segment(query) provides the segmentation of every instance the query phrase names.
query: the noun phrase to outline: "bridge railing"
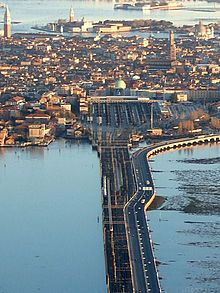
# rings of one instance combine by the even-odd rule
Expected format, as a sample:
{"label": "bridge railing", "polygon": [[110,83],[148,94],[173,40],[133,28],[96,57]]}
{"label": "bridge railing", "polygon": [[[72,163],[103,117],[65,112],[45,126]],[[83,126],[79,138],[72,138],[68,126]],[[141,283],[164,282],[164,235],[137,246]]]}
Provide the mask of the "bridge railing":
{"label": "bridge railing", "polygon": [[216,143],[220,142],[220,135],[212,135],[208,136],[201,136],[193,138],[187,138],[175,140],[168,141],[154,145],[153,144],[151,148],[147,153],[147,159],[158,154],[166,151],[175,150],[185,147],[189,147],[193,146],[200,145],[208,143],[212,143],[216,142]]}

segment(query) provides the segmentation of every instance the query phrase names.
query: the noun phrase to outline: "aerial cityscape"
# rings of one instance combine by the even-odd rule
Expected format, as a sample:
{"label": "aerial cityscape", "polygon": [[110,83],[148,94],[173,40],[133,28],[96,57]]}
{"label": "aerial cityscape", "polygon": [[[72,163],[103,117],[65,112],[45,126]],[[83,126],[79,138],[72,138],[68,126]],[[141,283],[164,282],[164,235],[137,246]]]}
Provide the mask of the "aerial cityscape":
{"label": "aerial cityscape", "polygon": [[78,292],[107,293],[158,292],[219,292],[220,284],[219,225],[220,205],[219,201],[220,123],[220,4],[214,1],[108,1],[8,0],[0,4],[0,184],[1,191],[0,207],[2,266],[0,270],[0,292]]}

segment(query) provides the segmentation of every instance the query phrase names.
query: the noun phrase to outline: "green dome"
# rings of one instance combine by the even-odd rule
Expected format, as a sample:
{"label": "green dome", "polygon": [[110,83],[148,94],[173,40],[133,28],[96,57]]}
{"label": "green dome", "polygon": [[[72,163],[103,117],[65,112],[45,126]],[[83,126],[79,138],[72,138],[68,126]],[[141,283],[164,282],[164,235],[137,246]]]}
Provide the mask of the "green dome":
{"label": "green dome", "polygon": [[126,84],[120,77],[117,81],[116,79],[115,85],[115,89],[122,89],[122,90],[126,89]]}

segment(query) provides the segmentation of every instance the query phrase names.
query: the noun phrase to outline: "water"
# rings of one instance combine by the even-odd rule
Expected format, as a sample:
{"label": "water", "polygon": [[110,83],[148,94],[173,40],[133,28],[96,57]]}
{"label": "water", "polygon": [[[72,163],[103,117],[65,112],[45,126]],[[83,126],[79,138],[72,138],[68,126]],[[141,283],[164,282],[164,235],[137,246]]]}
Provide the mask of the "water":
{"label": "water", "polygon": [[[102,224],[97,222],[97,216],[101,216],[99,161],[96,154],[89,145],[64,144],[63,140],[50,145],[49,150],[45,148],[15,149],[0,149],[0,227],[1,235],[0,248],[1,254],[0,277],[0,292],[18,293],[40,292],[49,293],[72,292],[83,293],[89,292],[100,293],[105,292],[105,276],[102,231]],[[217,169],[218,165],[191,165],[175,161],[180,158],[190,157],[219,156],[219,148],[194,148],[187,151],[175,152],[156,157],[153,168],[163,170],[163,173],[154,173],[158,194],[170,196],[169,203],[175,207],[177,211],[163,211],[156,211],[150,213],[154,241],[161,244],[156,247],[156,253],[159,260],[163,263],[160,267],[160,274],[163,278],[162,285],[166,292],[217,292],[216,288],[220,288],[219,279],[214,277],[219,275],[219,239],[219,215],[212,214],[211,207],[215,197],[209,203],[209,215],[200,214],[192,215],[178,211],[188,203],[189,198],[178,189],[180,173],[174,173],[170,172],[175,165],[175,170],[203,170],[212,169],[212,175]],[[162,19],[173,21],[175,25],[194,24],[201,20],[207,23],[220,19],[219,4],[215,5],[218,12],[154,11],[146,14],[136,11],[114,11],[112,2],[108,1],[32,0],[4,0],[10,7],[13,20],[23,22],[13,26],[13,32],[30,32],[33,25],[42,24],[62,18],[68,18],[69,8],[73,6],[77,20],[83,17],[93,20],[116,19],[150,18],[158,20]],[[212,3],[201,2],[191,3],[186,4],[198,7],[213,7]],[[206,224],[186,223],[185,220],[193,222],[203,222]],[[3,17],[3,9],[0,16]]]}
{"label": "water", "polygon": [[[212,145],[208,146],[194,147],[179,151],[171,152],[157,156],[151,165],[154,170],[163,172],[153,172],[155,182],[157,195],[168,197],[163,210],[159,211],[151,211],[149,215],[153,241],[155,242],[155,254],[157,259],[162,263],[159,267],[159,273],[162,278],[161,283],[163,289],[168,293],[179,292],[184,293],[219,292],[220,284],[220,214],[219,210],[220,206],[220,189],[219,180],[220,172],[219,163],[213,164],[208,164],[194,163],[187,163],[185,159],[207,159],[220,157],[220,145]],[[191,213],[182,212],[189,207],[191,207]],[[192,187],[189,190],[187,185]],[[196,203],[195,207],[191,203]]]}
{"label": "water", "polygon": [[[96,153],[91,150],[91,146],[87,144],[78,145],[65,142],[61,140],[52,144],[48,148],[0,149],[0,228],[1,234],[0,249],[1,253],[0,274],[0,292],[15,293],[32,293],[36,292],[51,293],[71,292],[84,293],[90,292],[99,293],[106,292],[105,285],[105,272],[101,216],[102,212],[101,201],[99,160]],[[96,218],[100,217],[99,224]]]}
{"label": "water", "polygon": [[[1,237],[0,248],[1,254],[0,277],[0,292],[18,293],[41,292],[46,293],[75,292],[79,293],[89,292],[100,293],[105,292],[105,275],[102,233],[102,224],[97,222],[97,216],[101,217],[100,178],[99,162],[96,152],[91,151],[91,146],[87,144],[78,145],[60,140],[46,148],[8,149],[4,148],[0,149],[0,225]],[[209,214],[205,215],[197,210],[197,214],[187,214],[177,210],[187,205],[187,199],[179,202],[177,198],[182,197],[186,192],[179,188],[185,183],[179,179],[179,172],[188,172],[188,179],[192,180],[191,173],[208,171],[212,176],[206,178],[213,190],[215,179],[213,172],[219,178],[218,172],[219,168],[218,164],[191,164],[178,161],[191,158],[205,158],[220,157],[220,146],[206,146],[187,149],[157,156],[152,164],[153,170],[162,171],[153,173],[158,195],[165,196],[174,203],[173,207],[178,211],[165,210],[150,212],[150,225],[153,230],[152,237],[155,244],[156,258],[162,262],[159,269],[162,279],[161,283],[166,292],[182,292],[186,293],[195,292],[218,292],[219,285],[220,259],[219,247],[220,241],[220,221],[219,214],[212,213],[209,205]],[[206,196],[211,197],[210,191]]]}
{"label": "water", "polygon": [[[90,0],[86,1],[61,0],[5,0],[3,2],[9,5],[11,11],[12,19],[16,21],[20,21],[23,23],[13,26],[13,32],[30,32],[33,25],[44,25],[49,22],[57,21],[57,19],[62,18],[68,19],[69,15],[69,10],[72,5],[74,9],[76,19],[80,19],[84,17],[89,20],[122,19],[151,19],[160,20],[162,19],[172,21],[175,25],[194,24],[201,20],[205,23],[215,22],[220,19],[220,3],[213,4],[204,1],[194,2],[195,1],[190,2],[186,1],[182,3],[188,7],[199,8],[205,7],[206,8],[213,8],[215,4],[216,12],[186,11],[182,10],[164,11],[151,11],[145,12],[137,11],[113,10],[114,2],[110,1],[94,1]],[[1,15],[3,19],[3,9]]]}
{"label": "water", "polygon": [[[97,222],[97,216],[101,217],[101,202],[99,161],[96,152],[92,151],[90,145],[86,144],[78,145],[61,140],[51,144],[48,148],[0,149],[0,227],[1,235],[0,248],[1,254],[0,277],[0,292],[18,293],[40,292],[47,293],[74,292],[81,293],[88,292],[101,293],[106,292],[104,258],[102,232],[102,224]],[[219,250],[220,240],[220,216],[212,207],[216,200],[219,207],[219,164],[190,164],[179,160],[197,158],[215,158],[220,156],[220,146],[213,145],[205,147],[196,147],[157,156],[152,164],[153,170],[162,171],[153,173],[157,189],[157,194],[168,198],[166,210],[157,211],[150,212],[150,225],[153,231],[152,236],[155,246],[156,258],[162,262],[159,268],[162,286],[167,293],[179,292],[183,293],[218,292],[220,284],[220,254]],[[189,193],[183,188],[186,183],[200,185],[200,181],[196,182],[192,179],[194,174],[201,178],[203,186],[211,186],[207,194],[198,193],[201,199],[206,203],[208,214],[204,214],[203,210],[195,210],[196,214],[184,213],[180,211],[189,204]],[[174,211],[167,210],[173,207]],[[200,175],[205,173],[205,178]]]}

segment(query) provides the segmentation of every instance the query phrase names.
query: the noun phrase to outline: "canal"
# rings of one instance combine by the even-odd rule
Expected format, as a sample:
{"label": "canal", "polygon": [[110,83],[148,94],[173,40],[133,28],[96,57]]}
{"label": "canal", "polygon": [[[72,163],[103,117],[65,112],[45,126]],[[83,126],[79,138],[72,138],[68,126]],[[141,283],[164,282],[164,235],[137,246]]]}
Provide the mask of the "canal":
{"label": "canal", "polygon": [[96,153],[89,144],[76,144],[62,140],[58,140],[47,148],[28,148],[24,149],[8,148],[0,148],[0,227],[1,235],[0,248],[1,254],[0,277],[0,292],[15,293],[19,292],[26,293],[42,292],[46,293],[75,292],[79,293],[92,292],[101,293],[106,292],[105,283],[105,274],[101,216],[102,212],[101,205],[100,174],[99,160]]}

